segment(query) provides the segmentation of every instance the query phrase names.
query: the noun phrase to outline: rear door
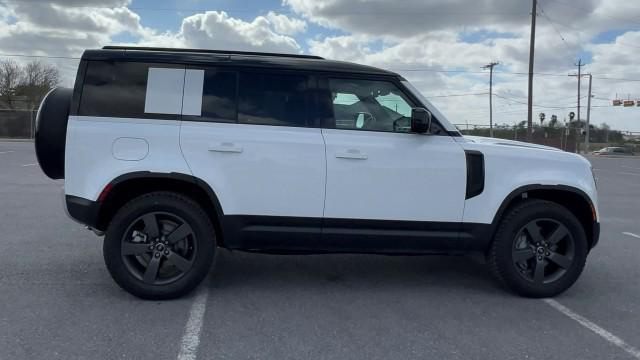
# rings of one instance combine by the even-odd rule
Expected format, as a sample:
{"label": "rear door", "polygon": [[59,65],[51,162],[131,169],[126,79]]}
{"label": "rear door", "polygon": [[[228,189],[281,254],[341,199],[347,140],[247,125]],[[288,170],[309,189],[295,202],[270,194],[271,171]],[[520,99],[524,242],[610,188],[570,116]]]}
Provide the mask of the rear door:
{"label": "rear door", "polygon": [[466,167],[464,151],[452,137],[411,133],[410,126],[411,109],[417,105],[391,80],[371,79],[330,78],[326,81],[329,92],[332,114],[328,128],[323,129],[327,156],[327,178],[323,234],[323,245],[328,248],[350,248],[354,250],[365,249],[369,251],[394,251],[455,247],[458,240],[458,228],[462,218],[465,196]]}
{"label": "rear door", "polygon": [[324,200],[325,162],[324,144],[320,129],[308,120],[310,77],[304,74],[208,68],[188,69],[185,84],[185,109],[196,109],[182,116],[181,144],[184,155],[194,175],[208,183],[217,195],[224,214],[225,244],[230,247],[263,249],[276,248],[308,248],[318,244]]}

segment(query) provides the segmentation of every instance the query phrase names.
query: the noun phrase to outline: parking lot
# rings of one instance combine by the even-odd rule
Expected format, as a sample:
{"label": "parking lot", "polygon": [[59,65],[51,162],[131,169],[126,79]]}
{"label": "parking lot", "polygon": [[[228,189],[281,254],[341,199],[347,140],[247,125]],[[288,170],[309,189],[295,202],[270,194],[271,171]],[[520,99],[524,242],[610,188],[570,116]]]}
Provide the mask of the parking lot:
{"label": "parking lot", "polygon": [[640,260],[640,158],[591,158],[598,180],[602,229],[600,244],[592,251],[581,279],[569,291],[553,300],[522,299],[506,292],[495,283],[478,257],[338,255],[276,256],[220,251],[214,270],[196,293],[179,300],[160,302],[138,300],[116,286],[103,264],[101,239],[65,217],[60,192],[63,181],[51,181],[39,170],[31,142],[0,142],[0,359],[85,359],[90,358],[225,359],[640,359]]}

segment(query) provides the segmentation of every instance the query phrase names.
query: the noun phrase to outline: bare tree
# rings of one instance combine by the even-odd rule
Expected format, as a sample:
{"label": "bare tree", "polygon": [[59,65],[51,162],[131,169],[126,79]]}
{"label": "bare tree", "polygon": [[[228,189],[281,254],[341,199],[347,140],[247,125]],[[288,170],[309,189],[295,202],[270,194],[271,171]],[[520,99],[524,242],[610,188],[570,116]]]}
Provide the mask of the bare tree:
{"label": "bare tree", "polygon": [[20,66],[14,61],[9,59],[0,60],[0,98],[5,102],[7,107],[13,108],[12,100],[21,77],[22,70]]}
{"label": "bare tree", "polygon": [[59,71],[54,65],[46,64],[38,60],[33,60],[22,67],[22,72],[19,83],[16,89],[16,94],[22,95],[26,96],[30,108],[37,107],[42,99],[49,91],[57,86],[60,82],[59,75]]}

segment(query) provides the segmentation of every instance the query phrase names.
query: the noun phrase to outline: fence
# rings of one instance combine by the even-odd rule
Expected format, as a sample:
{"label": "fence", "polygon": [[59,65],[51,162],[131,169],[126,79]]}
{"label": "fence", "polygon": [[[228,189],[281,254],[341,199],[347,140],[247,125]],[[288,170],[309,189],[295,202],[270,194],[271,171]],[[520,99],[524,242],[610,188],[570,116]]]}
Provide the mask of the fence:
{"label": "fence", "polygon": [[33,138],[35,133],[35,120],[37,111],[25,110],[0,109],[0,138]]}

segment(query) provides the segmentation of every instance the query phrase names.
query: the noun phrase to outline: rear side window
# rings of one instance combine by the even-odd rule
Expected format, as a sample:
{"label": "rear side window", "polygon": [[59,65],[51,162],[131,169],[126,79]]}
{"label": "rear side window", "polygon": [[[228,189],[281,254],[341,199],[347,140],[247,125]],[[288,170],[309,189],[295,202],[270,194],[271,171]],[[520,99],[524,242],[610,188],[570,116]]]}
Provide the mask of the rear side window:
{"label": "rear side window", "polygon": [[303,127],[307,125],[307,99],[306,92],[307,76],[251,73],[239,73],[238,122],[247,124]]}
{"label": "rear side window", "polygon": [[154,64],[130,62],[90,61],[87,66],[82,91],[79,110],[79,115],[84,116],[175,119],[179,118],[184,77],[184,67],[168,64]]}
{"label": "rear side window", "polygon": [[[184,120],[208,121],[213,122],[236,122],[237,118],[237,105],[236,101],[237,91],[237,73],[229,71],[222,71],[214,69],[205,69],[203,84],[201,87],[202,91],[201,111],[199,116],[191,116],[183,115]],[[188,96],[185,89],[185,103]],[[193,70],[186,70],[188,72]],[[193,96],[199,96],[198,94]]]}

